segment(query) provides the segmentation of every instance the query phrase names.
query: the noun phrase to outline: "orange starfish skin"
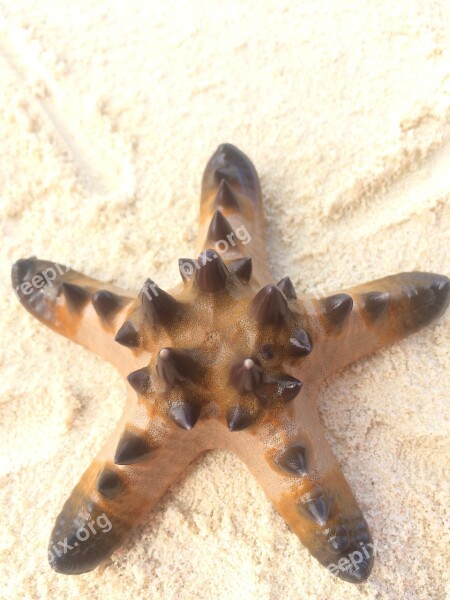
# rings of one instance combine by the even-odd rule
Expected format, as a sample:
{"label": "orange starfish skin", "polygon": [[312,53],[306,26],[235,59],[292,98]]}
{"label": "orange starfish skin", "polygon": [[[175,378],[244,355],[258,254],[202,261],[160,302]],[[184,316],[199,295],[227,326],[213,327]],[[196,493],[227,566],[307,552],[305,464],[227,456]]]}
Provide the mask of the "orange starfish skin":
{"label": "orange starfish skin", "polygon": [[[320,298],[297,294],[288,276],[273,284],[268,270],[264,242],[263,209],[258,175],[251,161],[233,145],[222,144],[206,165],[202,183],[198,259],[180,259],[181,283],[167,293],[148,279],[139,293],[131,293],[44,260],[22,258],[12,268],[12,282],[24,307],[44,324],[111,362],[126,380],[127,404],[119,424],[72,492],[57,519],[49,546],[49,561],[59,573],[74,574],[90,571],[112,554],[132,528],[143,519],[187,465],[206,449],[221,448],[235,452],[256,476],[276,508],[314,557],[346,581],[360,583],[369,576],[373,562],[373,545],[367,523],[326,440],[315,402],[322,379],[348,364],[414,332],[442,315],[449,303],[450,283],[446,276],[428,273],[400,273]],[[100,535],[92,532],[102,522],[110,524]]]}

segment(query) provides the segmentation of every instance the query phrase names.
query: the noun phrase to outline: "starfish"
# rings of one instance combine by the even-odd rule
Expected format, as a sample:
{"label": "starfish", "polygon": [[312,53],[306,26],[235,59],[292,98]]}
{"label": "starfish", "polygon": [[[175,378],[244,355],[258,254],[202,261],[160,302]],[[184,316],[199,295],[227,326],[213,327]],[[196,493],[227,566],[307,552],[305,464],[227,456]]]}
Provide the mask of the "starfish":
{"label": "starfish", "polygon": [[124,290],[53,262],[31,258],[18,260],[12,268],[12,283],[24,307],[45,325],[111,362],[125,379],[127,401],[124,413],[114,432],[76,485],[57,518],[49,545],[49,562],[58,573],[77,574],[89,571],[111,556],[134,526],[142,521],[171,484],[201,452],[218,447],[236,453],[258,479],[272,504],[315,558],[337,576],[354,584],[366,580],[372,569],[374,555],[372,538],[365,518],[327,442],[317,407],[318,388],[324,379],[350,363],[416,331],[444,313],[449,302],[450,282],[446,276],[421,272],[399,273],[320,298],[297,293],[289,276],[273,283],[266,262],[262,197],[258,175],[250,159],[232,144],[221,144],[206,165],[202,181],[198,243],[199,259],[179,259],[181,282],[168,293],[148,278],[137,294]]}

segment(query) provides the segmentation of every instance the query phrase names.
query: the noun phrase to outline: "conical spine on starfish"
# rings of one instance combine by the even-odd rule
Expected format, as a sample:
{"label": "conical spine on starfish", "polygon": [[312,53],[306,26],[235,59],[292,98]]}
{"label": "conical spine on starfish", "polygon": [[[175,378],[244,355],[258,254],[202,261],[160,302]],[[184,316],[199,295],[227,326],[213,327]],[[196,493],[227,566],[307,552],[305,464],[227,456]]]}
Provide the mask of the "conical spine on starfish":
{"label": "conical spine on starfish", "polygon": [[99,290],[92,295],[92,304],[96,312],[101,319],[109,323],[112,320],[125,304],[125,299],[116,294],[108,290]]}
{"label": "conical spine on starfish", "polygon": [[281,324],[285,319],[289,311],[287,300],[282,291],[277,286],[270,284],[262,288],[256,295],[253,300],[252,304],[254,315],[261,326],[271,325],[276,326]]}
{"label": "conical spine on starfish", "polygon": [[227,266],[230,272],[237,276],[240,281],[247,283],[251,280],[253,266],[251,257],[242,257],[244,258],[235,259],[229,262]]}
{"label": "conical spine on starfish", "polygon": [[277,284],[277,286],[283,293],[288,300],[293,300],[297,299],[297,295],[293,284],[291,280],[288,276],[283,277]]}
{"label": "conical spine on starfish", "polygon": [[214,206],[218,208],[223,208],[235,211],[239,211],[241,207],[238,199],[226,179],[222,178],[220,181],[216,196],[214,200]]}
{"label": "conical spine on starfish", "polygon": [[217,292],[223,290],[231,279],[230,274],[224,262],[219,254],[215,250],[209,249],[200,254],[198,261],[200,268],[196,271],[195,278],[196,284],[201,291],[205,292]]}
{"label": "conical spine on starfish", "polygon": [[158,326],[166,326],[172,323],[179,308],[178,302],[169,294],[157,286],[151,279],[147,279],[141,291],[141,305],[145,316],[147,320],[153,327]]}

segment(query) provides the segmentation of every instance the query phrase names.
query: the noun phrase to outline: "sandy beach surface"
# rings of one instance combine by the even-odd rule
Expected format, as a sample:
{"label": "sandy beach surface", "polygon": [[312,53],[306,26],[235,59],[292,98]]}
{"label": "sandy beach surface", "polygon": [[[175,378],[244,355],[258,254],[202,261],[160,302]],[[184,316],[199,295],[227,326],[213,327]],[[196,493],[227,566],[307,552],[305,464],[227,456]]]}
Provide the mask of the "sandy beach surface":
{"label": "sandy beach surface", "polygon": [[270,266],[275,278],[289,274],[300,291],[321,294],[401,271],[425,270],[450,275],[450,3],[414,0],[250,1],[60,2],[0,1],[0,212],[1,242],[0,301],[1,326],[0,399],[0,599],[105,598],[255,600],[445,599],[448,588],[448,453],[450,380],[450,312],[421,332],[353,365],[324,384],[319,403],[329,440],[365,514],[378,545],[376,563],[369,581],[359,588],[338,580],[320,566],[278,516],[255,480],[233,455],[217,451],[200,457],[171,488],[155,510],[105,566],[85,575],[67,577],[53,572],[47,563],[47,544],[55,518],[75,483],[102,445],[122,412],[125,386],[111,366],[41,325],[22,309],[10,285],[10,267],[18,258],[36,255],[130,289],[138,289],[148,276],[167,288],[178,282],[177,257],[193,255],[201,177],[205,163],[220,142],[233,142],[252,158],[260,175],[265,205]]}

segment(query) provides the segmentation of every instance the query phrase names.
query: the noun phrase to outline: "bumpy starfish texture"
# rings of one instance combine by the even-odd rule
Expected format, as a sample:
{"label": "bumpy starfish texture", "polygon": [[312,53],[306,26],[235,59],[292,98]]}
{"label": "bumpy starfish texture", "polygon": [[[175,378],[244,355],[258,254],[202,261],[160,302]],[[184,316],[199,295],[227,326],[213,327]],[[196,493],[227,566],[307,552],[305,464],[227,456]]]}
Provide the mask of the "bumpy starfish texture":
{"label": "bumpy starfish texture", "polygon": [[[422,272],[399,273],[318,299],[297,293],[288,276],[272,284],[265,255],[263,213],[260,185],[254,166],[242,152],[228,143],[219,147],[206,166],[202,183],[198,259],[180,259],[181,284],[167,293],[149,278],[136,295],[51,262],[33,258],[19,260],[12,269],[12,282],[24,307],[44,324],[110,361],[126,380],[127,400],[124,414],[115,431],[75,487],[57,519],[49,546],[50,565],[59,573],[76,574],[92,570],[119,547],[130,530],[143,519],[175,479],[200,452],[217,447],[235,452],[257,477],[271,502],[315,558],[338,576],[350,582],[362,582],[369,576],[373,564],[372,539],[363,515],[326,440],[315,402],[321,380],[353,361],[420,329],[442,314],[449,303],[450,285],[446,276]],[[112,526],[99,535],[84,534],[104,514]]]}

